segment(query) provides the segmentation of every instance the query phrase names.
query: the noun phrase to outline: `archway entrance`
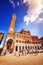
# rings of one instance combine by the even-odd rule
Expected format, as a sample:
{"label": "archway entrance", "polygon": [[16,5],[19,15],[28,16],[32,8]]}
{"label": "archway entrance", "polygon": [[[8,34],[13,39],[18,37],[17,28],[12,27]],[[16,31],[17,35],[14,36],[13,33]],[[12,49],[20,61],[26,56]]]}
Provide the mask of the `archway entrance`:
{"label": "archway entrance", "polygon": [[9,39],[7,42],[6,46],[7,48],[6,47],[7,52],[12,53],[13,52],[14,44],[12,39]]}

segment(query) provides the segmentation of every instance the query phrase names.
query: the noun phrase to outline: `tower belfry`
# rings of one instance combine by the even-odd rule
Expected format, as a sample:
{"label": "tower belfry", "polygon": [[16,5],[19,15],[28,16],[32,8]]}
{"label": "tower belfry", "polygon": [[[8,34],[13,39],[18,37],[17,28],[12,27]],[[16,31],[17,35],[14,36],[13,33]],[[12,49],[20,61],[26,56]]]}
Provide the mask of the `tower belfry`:
{"label": "tower belfry", "polygon": [[10,25],[8,32],[9,33],[13,33],[14,32],[14,28],[16,19],[16,14],[14,14],[13,16],[12,14],[12,19]]}
{"label": "tower belfry", "polygon": [[12,17],[10,25],[8,31],[4,44],[4,49],[3,47],[2,55],[7,54],[12,52],[14,47],[14,29],[16,18],[16,14],[13,14]]}

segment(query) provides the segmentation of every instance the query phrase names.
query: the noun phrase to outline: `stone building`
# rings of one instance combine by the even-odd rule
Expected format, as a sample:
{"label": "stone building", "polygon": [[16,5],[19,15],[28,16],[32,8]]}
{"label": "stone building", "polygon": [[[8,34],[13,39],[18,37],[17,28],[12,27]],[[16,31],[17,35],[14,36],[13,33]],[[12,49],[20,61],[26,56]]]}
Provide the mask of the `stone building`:
{"label": "stone building", "polygon": [[1,43],[1,42],[4,36],[4,33],[0,33],[0,45]]}
{"label": "stone building", "polygon": [[35,52],[39,52],[43,51],[42,47],[43,47],[42,43],[43,45],[43,40],[38,38],[38,36],[32,36],[30,32],[31,31],[26,31],[22,29],[20,32],[14,32],[14,28],[16,19],[16,15],[14,14],[12,17],[11,23],[9,28],[8,31],[4,44],[3,48],[2,55],[6,55],[11,54],[18,55],[31,53]]}
{"label": "stone building", "polygon": [[[2,41],[2,40],[4,36],[4,33],[1,32],[0,35],[0,46]],[[2,52],[3,48],[0,48],[0,55]]]}

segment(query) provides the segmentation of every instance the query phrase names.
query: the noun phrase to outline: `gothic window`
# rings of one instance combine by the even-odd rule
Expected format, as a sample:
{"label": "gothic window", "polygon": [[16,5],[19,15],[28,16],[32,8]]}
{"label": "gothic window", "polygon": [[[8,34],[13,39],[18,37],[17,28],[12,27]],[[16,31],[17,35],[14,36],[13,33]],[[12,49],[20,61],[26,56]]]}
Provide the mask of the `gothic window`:
{"label": "gothic window", "polygon": [[16,50],[17,52],[18,48],[16,45]]}
{"label": "gothic window", "polygon": [[18,40],[15,41],[18,42]]}
{"label": "gothic window", "polygon": [[22,48],[24,49],[24,45]]}
{"label": "gothic window", "polygon": [[22,42],[23,44],[23,41]]}
{"label": "gothic window", "polygon": [[27,45],[26,48],[27,50]]}
{"label": "gothic window", "polygon": [[37,49],[36,45],[35,48],[36,49]]}
{"label": "gothic window", "polygon": [[21,41],[18,42],[21,43]]}

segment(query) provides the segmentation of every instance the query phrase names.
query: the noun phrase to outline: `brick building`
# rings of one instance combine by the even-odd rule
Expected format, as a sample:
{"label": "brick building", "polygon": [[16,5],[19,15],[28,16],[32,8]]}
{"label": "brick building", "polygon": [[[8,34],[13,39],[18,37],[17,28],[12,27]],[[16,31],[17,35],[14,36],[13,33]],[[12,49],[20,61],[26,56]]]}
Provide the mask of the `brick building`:
{"label": "brick building", "polygon": [[26,54],[34,52],[42,52],[43,50],[43,39],[41,37],[39,40],[38,36],[32,36],[30,32],[31,31],[26,31],[22,29],[20,32],[14,32],[14,28],[16,19],[16,15],[13,15],[12,18],[10,26],[8,30],[8,33],[5,40],[3,47],[2,55],[15,54],[15,55]]}

